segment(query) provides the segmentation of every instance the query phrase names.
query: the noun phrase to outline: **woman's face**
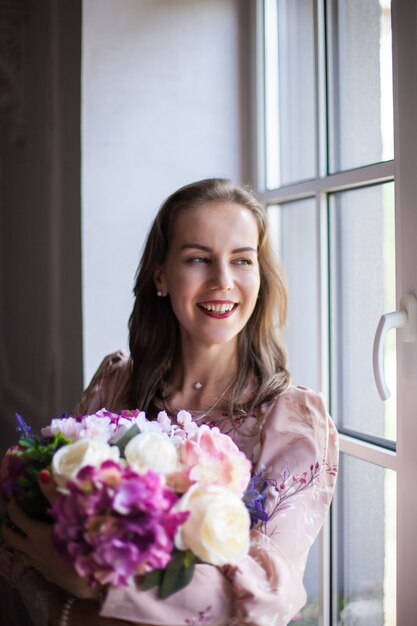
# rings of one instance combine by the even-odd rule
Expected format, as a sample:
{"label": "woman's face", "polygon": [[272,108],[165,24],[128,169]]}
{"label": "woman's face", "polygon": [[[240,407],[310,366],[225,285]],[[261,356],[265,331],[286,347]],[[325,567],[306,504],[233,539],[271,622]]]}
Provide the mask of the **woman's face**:
{"label": "woman's face", "polygon": [[245,326],[255,307],[260,285],[260,279],[257,250],[258,244],[258,227],[254,215],[246,208],[236,204],[212,202],[181,212],[175,222],[171,246],[164,264],[157,269],[155,277],[156,288],[169,297],[180,326],[182,340],[209,346],[236,341],[239,333]]}

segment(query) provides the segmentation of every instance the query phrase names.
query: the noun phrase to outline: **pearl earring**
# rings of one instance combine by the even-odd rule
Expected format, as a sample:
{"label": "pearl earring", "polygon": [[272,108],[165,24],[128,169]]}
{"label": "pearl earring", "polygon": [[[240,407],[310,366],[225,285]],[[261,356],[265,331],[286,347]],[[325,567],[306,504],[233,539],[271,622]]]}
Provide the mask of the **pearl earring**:
{"label": "pearl earring", "polygon": [[158,290],[157,290],[156,294],[158,297],[162,297],[163,293],[162,295],[162,291]]}

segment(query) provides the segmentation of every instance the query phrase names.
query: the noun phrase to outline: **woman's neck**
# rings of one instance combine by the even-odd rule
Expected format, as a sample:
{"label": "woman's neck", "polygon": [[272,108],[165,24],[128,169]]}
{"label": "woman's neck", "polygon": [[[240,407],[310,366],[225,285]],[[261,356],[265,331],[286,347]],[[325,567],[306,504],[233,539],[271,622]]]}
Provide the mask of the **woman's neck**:
{"label": "woman's neck", "polygon": [[197,350],[190,346],[183,346],[181,361],[175,369],[168,387],[170,405],[177,408],[200,410],[205,410],[224,394],[227,399],[226,389],[232,385],[237,373],[237,346],[227,345],[215,346],[205,349],[200,346]]}

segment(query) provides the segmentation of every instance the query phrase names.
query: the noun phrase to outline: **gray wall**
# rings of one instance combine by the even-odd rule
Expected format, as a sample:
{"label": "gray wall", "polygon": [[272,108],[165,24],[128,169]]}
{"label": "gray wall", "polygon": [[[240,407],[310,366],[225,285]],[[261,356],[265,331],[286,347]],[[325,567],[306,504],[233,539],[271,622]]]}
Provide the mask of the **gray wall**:
{"label": "gray wall", "polygon": [[249,143],[250,52],[248,45],[250,0],[84,0],[37,0],[0,2],[0,28],[9,35],[0,42],[0,77],[3,90],[0,96],[0,449],[14,441],[14,415],[17,410],[36,427],[74,406],[83,386],[105,353],[127,345],[127,321],[130,313],[133,278],[146,232],[159,203],[177,187],[196,179],[216,175],[227,176],[242,182],[250,182],[251,154]]}
{"label": "gray wall", "polygon": [[132,306],[131,289],[144,238],[155,212],[166,196],[183,184],[210,176],[226,176],[238,181],[249,182],[251,161],[248,137],[250,52],[248,48],[249,0],[86,0],[83,5],[82,130],[83,320],[85,379],[87,383],[104,354],[127,346],[127,322]]}

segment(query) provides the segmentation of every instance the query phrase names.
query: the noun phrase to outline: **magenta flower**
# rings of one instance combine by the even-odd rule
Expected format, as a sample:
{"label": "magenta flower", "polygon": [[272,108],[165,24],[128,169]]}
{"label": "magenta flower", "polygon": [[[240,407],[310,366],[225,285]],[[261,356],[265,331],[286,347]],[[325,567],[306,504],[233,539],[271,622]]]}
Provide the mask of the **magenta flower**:
{"label": "magenta flower", "polygon": [[74,566],[79,575],[86,577],[91,585],[108,584],[115,586],[127,585],[133,576],[144,574],[154,569],[164,569],[171,559],[177,529],[188,518],[188,513],[173,512],[173,508],[179,497],[163,483],[159,475],[151,471],[144,474],[139,474],[112,461],[105,461],[99,468],[85,467],[77,475],[77,483],[68,483],[69,494],[59,496],[53,505],[51,513],[55,519],[53,534],[54,544],[61,555]]}
{"label": "magenta flower", "polygon": [[25,476],[26,470],[29,463],[28,459],[19,455],[26,449],[19,445],[15,445],[8,449],[0,464],[0,495],[7,501],[21,494],[23,490],[19,482],[20,479]]}

